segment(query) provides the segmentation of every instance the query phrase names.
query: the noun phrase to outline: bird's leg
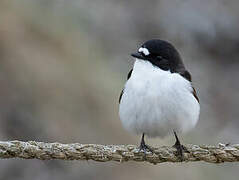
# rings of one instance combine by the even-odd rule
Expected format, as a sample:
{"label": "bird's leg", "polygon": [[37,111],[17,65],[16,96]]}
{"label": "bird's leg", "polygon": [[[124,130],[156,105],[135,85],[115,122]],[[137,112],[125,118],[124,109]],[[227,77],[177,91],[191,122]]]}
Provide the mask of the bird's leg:
{"label": "bird's leg", "polygon": [[181,145],[180,141],[179,140],[175,131],[174,132],[174,133],[176,140],[175,144],[172,146],[177,149],[177,153],[176,154],[180,159],[182,162],[184,158],[183,154],[184,152],[189,153],[189,152],[185,146]]}
{"label": "bird's leg", "polygon": [[148,150],[153,153],[153,151],[149,146],[145,144],[144,137],[144,133],[142,134],[141,143],[140,144],[139,151],[143,151],[146,156],[146,151]]}

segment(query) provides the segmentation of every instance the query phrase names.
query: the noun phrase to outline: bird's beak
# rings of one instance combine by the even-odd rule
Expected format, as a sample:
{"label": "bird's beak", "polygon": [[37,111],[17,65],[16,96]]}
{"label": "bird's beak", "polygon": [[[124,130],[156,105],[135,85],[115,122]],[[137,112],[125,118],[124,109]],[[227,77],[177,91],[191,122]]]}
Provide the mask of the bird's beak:
{"label": "bird's beak", "polygon": [[132,53],[131,56],[139,59],[145,60],[146,58],[139,53],[137,51],[136,53]]}

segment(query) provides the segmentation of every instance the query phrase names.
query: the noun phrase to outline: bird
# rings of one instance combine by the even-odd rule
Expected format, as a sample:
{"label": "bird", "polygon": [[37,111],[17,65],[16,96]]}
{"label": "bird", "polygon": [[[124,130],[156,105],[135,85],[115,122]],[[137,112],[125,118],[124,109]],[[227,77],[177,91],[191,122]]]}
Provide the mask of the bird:
{"label": "bird", "polygon": [[187,153],[188,151],[186,147],[182,145],[178,137],[177,133],[186,133],[195,127],[199,119],[200,109],[199,99],[192,83],[191,75],[184,65],[182,58],[176,48],[169,41],[158,39],[152,39],[145,42],[138,48],[137,52],[130,54],[135,60],[133,67],[128,73],[127,80],[122,91],[121,91],[119,99],[119,116],[124,128],[130,132],[138,135],[142,135],[139,150],[145,153],[149,151],[153,152],[152,148],[145,143],[145,136],[152,138],[156,137],[163,138],[173,133],[175,137],[176,141],[173,147],[176,148],[176,153],[181,160],[184,158],[183,153]]}

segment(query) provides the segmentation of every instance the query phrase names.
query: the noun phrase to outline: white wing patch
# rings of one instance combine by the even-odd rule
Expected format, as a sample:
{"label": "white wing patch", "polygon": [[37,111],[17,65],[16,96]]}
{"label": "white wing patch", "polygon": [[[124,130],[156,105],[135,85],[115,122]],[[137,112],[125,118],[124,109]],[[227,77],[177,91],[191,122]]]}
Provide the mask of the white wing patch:
{"label": "white wing patch", "polygon": [[145,54],[143,55],[147,55],[146,56],[150,54],[148,49],[146,48],[141,48],[143,47],[139,48],[138,52],[141,52]]}

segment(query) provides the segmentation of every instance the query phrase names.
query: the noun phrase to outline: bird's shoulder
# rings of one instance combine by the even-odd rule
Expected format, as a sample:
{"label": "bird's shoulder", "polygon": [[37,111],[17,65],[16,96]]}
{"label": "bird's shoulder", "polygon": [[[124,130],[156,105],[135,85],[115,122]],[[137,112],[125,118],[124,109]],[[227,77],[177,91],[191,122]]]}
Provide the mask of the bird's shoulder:
{"label": "bird's shoulder", "polygon": [[[189,71],[185,70],[181,71],[178,73],[184,78],[190,82],[191,84],[192,85],[192,81],[191,74],[190,75]],[[198,102],[199,104],[199,99],[197,95],[197,93],[194,87],[192,86],[192,92],[193,95]],[[133,69],[133,67],[129,72],[127,76],[127,80],[129,80],[131,76]],[[123,89],[120,94],[119,99],[119,104],[121,101],[121,99],[124,92],[124,89]]]}
{"label": "bird's shoulder", "polygon": [[[129,72],[127,76],[127,80],[130,78],[133,70],[133,67]],[[120,103],[122,96],[124,92],[124,89],[122,89],[122,90],[119,97],[119,103]]]}
{"label": "bird's shoulder", "polygon": [[[192,84],[192,80],[191,75],[189,72],[190,71],[184,70],[181,72],[179,72],[179,74],[191,83],[191,86]],[[192,90],[193,88],[192,93],[193,95],[198,102],[199,104],[199,99],[197,95],[197,93],[194,87],[192,86]]]}

